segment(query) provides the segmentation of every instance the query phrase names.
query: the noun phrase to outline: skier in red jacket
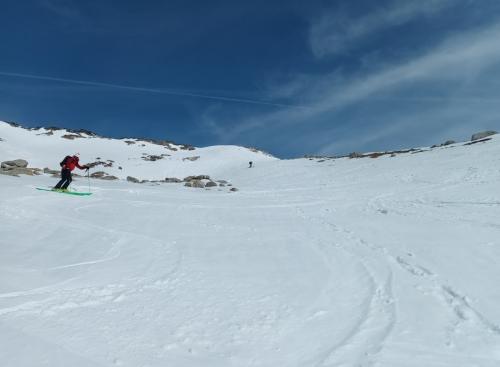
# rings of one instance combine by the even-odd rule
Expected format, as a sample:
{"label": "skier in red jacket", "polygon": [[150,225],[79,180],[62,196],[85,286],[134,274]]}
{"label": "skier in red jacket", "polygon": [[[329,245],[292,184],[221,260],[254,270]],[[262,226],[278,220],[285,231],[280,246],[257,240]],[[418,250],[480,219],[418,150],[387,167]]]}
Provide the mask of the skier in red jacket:
{"label": "skier in red jacket", "polygon": [[82,170],[84,169],[88,171],[89,167],[88,165],[81,166],[79,163],[79,153],[72,156],[66,156],[60,164],[62,168],[61,171],[61,179],[53,189],[59,189],[66,190],[72,181],[72,176],[71,172],[77,167]]}

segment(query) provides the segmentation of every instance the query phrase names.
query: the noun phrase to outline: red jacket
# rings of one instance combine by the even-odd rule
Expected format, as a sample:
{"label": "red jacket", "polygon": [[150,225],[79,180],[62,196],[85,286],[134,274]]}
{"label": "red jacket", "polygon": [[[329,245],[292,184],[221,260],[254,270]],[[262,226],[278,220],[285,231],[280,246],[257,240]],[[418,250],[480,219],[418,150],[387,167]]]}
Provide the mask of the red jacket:
{"label": "red jacket", "polygon": [[80,169],[84,169],[88,167],[84,166],[80,166],[79,163],[79,158],[75,156],[73,156],[66,160],[65,164],[64,164],[63,168],[66,168],[72,171],[77,167]]}

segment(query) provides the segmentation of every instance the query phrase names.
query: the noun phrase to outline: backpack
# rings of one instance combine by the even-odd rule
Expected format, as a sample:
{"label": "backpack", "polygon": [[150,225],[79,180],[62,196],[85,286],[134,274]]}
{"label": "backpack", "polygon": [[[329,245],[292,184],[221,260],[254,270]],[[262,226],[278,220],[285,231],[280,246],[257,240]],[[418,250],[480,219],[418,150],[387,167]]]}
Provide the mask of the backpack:
{"label": "backpack", "polygon": [[70,156],[66,156],[63,160],[63,161],[60,162],[60,166],[62,167],[67,163],[70,158],[71,160],[71,157]]}

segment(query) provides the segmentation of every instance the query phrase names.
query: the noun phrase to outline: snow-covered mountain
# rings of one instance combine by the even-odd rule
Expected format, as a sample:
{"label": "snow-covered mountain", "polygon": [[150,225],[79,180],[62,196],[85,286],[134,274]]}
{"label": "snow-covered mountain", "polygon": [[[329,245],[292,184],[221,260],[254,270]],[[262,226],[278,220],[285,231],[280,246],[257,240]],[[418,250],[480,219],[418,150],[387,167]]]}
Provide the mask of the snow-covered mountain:
{"label": "snow-covered mountain", "polygon": [[31,167],[44,168],[59,170],[59,163],[65,156],[80,153],[82,163],[98,163],[92,171],[101,171],[113,176],[124,179],[129,176],[142,180],[163,180],[167,177],[182,178],[192,175],[207,175],[223,179],[233,170],[239,168],[247,168],[250,161],[256,163],[275,160],[272,156],[256,150],[237,146],[215,146],[200,148],[163,141],[155,141],[132,138],[116,139],[104,138],[87,131],[69,131],[65,129],[44,128],[28,129],[0,121],[0,160],[26,159]]}
{"label": "snow-covered mountain", "polygon": [[[489,367],[500,366],[500,137],[496,135],[472,142],[420,149],[398,154],[371,154],[363,158],[279,160],[238,147],[220,147],[173,151],[163,146],[133,140],[136,144],[90,137],[68,140],[44,129],[31,131],[0,124],[0,160],[24,158],[33,166],[57,168],[60,157],[78,150],[84,161],[113,159],[110,174],[152,179],[193,174],[209,174],[231,180],[241,191],[197,190],[178,184],[136,184],[122,180],[91,180],[92,197],[79,197],[33,190],[37,186],[52,186],[56,179],[48,175],[12,177],[0,174],[0,365],[12,367],[35,366],[173,366],[178,367],[275,366]],[[172,154],[157,161],[144,161],[142,156]],[[86,189],[86,179],[74,181],[76,190]],[[181,159],[193,156],[201,156],[193,162]],[[248,160],[257,163],[249,170]]]}

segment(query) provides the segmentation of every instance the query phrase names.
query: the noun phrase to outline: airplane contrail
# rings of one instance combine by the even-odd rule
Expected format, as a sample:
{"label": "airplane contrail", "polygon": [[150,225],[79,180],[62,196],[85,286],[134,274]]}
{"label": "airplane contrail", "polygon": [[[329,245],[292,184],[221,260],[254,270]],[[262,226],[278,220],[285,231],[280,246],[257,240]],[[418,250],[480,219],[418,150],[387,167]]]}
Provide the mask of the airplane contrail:
{"label": "airplane contrail", "polygon": [[164,94],[176,96],[181,96],[206,99],[216,100],[228,102],[244,103],[264,105],[279,107],[306,109],[306,106],[294,105],[272,102],[268,101],[238,98],[219,96],[192,93],[169,89],[158,89],[154,88],[140,87],[116,84],[100,82],[70,79],[21,73],[4,72],[0,70],[0,75],[3,76],[31,79],[43,80],[74,84],[85,85],[109,88],[151,93]]}

